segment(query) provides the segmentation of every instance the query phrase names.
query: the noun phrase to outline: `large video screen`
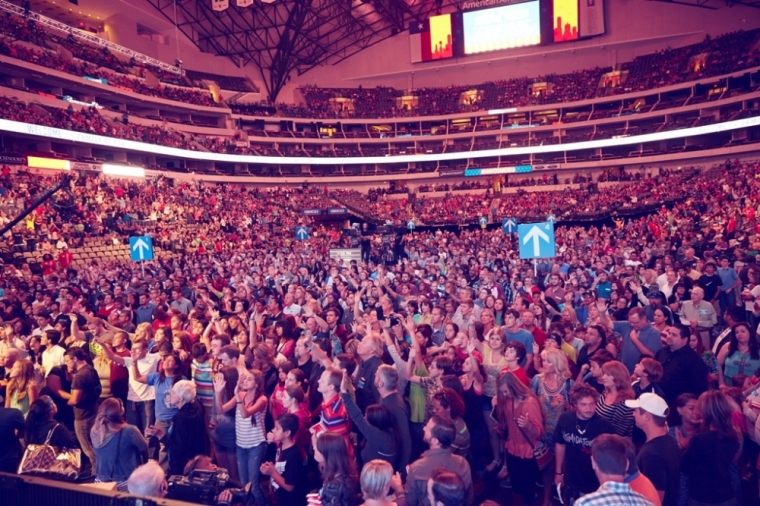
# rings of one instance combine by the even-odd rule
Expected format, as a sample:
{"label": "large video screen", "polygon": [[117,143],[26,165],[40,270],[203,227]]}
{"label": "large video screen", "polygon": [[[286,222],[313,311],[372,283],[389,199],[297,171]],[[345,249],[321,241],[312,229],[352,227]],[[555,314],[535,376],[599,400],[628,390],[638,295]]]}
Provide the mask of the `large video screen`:
{"label": "large video screen", "polygon": [[452,25],[451,14],[441,14],[443,15],[434,16],[422,22],[414,22],[410,24],[410,42],[411,62],[429,61],[454,57],[454,49],[452,37]]}
{"label": "large video screen", "polygon": [[540,8],[538,0],[467,12],[463,13],[464,53],[468,55],[500,50],[541,44]]}
{"label": "large video screen", "polygon": [[579,39],[578,22],[578,0],[553,0],[553,36],[554,42],[561,42],[575,40]]}

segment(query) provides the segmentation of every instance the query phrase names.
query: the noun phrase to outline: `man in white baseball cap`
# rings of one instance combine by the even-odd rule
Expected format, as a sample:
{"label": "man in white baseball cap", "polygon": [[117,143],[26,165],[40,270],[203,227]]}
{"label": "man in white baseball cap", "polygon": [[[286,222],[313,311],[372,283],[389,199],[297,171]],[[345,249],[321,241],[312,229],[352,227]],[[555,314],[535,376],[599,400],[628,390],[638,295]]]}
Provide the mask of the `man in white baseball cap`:
{"label": "man in white baseball cap", "polygon": [[625,401],[626,406],[634,409],[634,418],[636,425],[646,434],[646,442],[642,447],[637,456],[637,464],[641,473],[651,480],[660,497],[663,506],[676,506],[678,502],[681,456],[676,439],[669,435],[667,426],[668,406],[664,399],[653,393],[644,393],[638,399]]}

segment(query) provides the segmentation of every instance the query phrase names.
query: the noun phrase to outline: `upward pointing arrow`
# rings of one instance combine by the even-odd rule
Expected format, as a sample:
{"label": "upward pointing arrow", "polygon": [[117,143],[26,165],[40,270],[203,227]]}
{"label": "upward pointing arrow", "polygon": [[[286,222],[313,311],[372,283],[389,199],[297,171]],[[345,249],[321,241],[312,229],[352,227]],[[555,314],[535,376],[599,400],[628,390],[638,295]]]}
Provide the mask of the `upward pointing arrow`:
{"label": "upward pointing arrow", "polygon": [[149,245],[141,238],[134,242],[132,249],[133,251],[137,250],[140,260],[144,259],[145,255],[145,252],[151,249]]}
{"label": "upward pointing arrow", "polygon": [[299,227],[297,230],[296,234],[298,239],[303,240],[307,239],[308,238],[308,234],[307,229],[303,227]]}
{"label": "upward pointing arrow", "polygon": [[510,233],[515,228],[516,224],[514,220],[512,219],[508,219],[505,223],[505,224],[509,231]]}
{"label": "upward pointing arrow", "polygon": [[533,251],[534,257],[540,257],[540,244],[541,240],[548,242],[550,241],[549,236],[538,227],[539,226],[534,226],[523,238],[522,243],[527,245],[529,241],[533,240]]}

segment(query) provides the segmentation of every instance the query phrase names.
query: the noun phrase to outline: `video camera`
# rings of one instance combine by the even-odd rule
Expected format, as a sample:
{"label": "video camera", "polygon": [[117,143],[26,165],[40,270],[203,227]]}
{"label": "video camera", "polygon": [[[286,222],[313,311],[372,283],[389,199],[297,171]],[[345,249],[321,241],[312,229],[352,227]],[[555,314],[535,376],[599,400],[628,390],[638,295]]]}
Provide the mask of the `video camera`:
{"label": "video camera", "polygon": [[[227,488],[226,485],[229,479],[229,472],[225,469],[219,468],[215,470],[206,470],[196,469],[190,472],[188,476],[176,475],[170,477],[167,482],[168,486],[166,498],[198,504],[224,506],[237,503],[246,503],[251,484],[247,484],[244,488]],[[229,502],[219,502],[218,497],[225,490],[230,490],[233,499]]]}

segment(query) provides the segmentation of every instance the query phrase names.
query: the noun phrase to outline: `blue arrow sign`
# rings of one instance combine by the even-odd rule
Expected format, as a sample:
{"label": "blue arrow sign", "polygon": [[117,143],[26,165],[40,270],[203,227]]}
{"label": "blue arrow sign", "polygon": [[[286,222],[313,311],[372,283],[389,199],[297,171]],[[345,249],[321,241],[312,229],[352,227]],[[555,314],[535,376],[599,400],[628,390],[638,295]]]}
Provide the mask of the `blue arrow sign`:
{"label": "blue arrow sign", "polygon": [[412,230],[414,230],[416,227],[414,220],[409,220],[407,223],[407,229]]}
{"label": "blue arrow sign", "polygon": [[551,224],[556,223],[557,219],[555,215],[553,213],[549,213],[551,214],[547,215],[547,221],[553,223]]}
{"label": "blue arrow sign", "polygon": [[152,238],[149,236],[137,236],[133,237],[130,237],[130,253],[132,261],[150,261],[154,259],[154,254],[152,242]]}
{"label": "blue arrow sign", "polygon": [[487,218],[483,216],[479,218],[479,225],[484,228],[487,224]]}
{"label": "blue arrow sign", "polygon": [[518,224],[519,255],[521,259],[544,258],[552,258],[556,256],[555,247],[554,227],[552,222],[547,222],[543,223]]}
{"label": "blue arrow sign", "polygon": [[504,218],[502,221],[502,229],[503,233],[508,234],[516,233],[518,222],[517,218]]}
{"label": "blue arrow sign", "polygon": [[295,230],[295,235],[297,240],[300,241],[305,241],[309,239],[309,235],[308,228],[305,226],[298,226]]}

